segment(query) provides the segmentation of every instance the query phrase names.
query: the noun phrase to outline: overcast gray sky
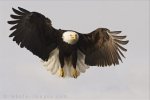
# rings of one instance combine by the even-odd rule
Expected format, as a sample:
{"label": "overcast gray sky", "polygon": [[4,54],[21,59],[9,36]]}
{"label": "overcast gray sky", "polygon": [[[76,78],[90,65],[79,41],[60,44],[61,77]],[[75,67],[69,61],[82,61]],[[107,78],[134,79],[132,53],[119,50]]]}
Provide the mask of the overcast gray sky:
{"label": "overcast gray sky", "polygon": [[[95,0],[91,1],[87,0],[77,0],[71,1],[67,0],[45,1],[40,0],[36,1],[17,1],[13,0],[11,1],[5,0],[7,1],[0,1],[0,69],[0,100],[6,98],[12,100],[12,98],[18,99],[16,98],[39,99],[65,99],[69,100],[78,99],[94,100],[92,99],[103,100],[148,100],[149,94],[149,28],[149,5],[149,0],[105,0]],[[45,70],[41,63],[39,58],[33,55],[26,48],[22,49],[13,42],[8,36],[11,32],[9,30],[10,26],[6,23],[10,18],[9,16],[12,12],[11,7],[17,8],[18,6],[22,7],[31,11],[36,11],[41,13],[50,18],[55,28],[68,29],[74,30],[85,33],[92,31],[99,27],[105,27],[111,30],[121,30],[123,35],[127,35],[127,39],[129,39],[129,45],[125,46],[128,50],[125,54],[127,59],[123,59],[123,63],[115,67],[113,66],[105,68],[91,67],[83,74],[82,74],[76,79],[69,78],[63,79],[56,76],[52,75]]]}

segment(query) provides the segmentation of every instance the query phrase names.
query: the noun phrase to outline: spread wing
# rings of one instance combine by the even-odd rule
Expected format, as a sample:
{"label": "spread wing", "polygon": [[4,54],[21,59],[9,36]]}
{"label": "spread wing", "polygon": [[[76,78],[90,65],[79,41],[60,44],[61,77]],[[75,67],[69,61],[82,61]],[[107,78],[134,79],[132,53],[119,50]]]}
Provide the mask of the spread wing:
{"label": "spread wing", "polygon": [[50,20],[43,15],[39,13],[35,12],[31,12],[19,7],[17,8],[20,10],[17,10],[13,8],[11,9],[13,10],[15,14],[13,15],[9,15],[15,20],[9,21],[8,22],[8,23],[13,25],[13,27],[9,30],[14,30],[10,36],[8,37],[13,37],[13,41],[15,41],[21,48],[24,47],[31,51],[31,52],[39,57],[43,60],[47,60],[49,56],[49,54],[53,49],[57,47],[57,42],[56,42],[58,37],[59,31],[52,27],[51,22],[51,20]]}
{"label": "spread wing", "polygon": [[105,28],[99,28],[94,31],[88,34],[80,34],[79,32],[80,37],[79,42],[79,48],[85,55],[85,62],[87,65],[94,66],[106,66],[115,65],[119,64],[119,60],[122,61],[121,58],[121,56],[125,57],[122,52],[123,51],[128,51],[121,45],[125,45],[129,42],[125,40],[122,40],[126,38],[126,36],[121,36],[118,34],[122,32],[121,31],[117,31],[111,32],[107,29]]}

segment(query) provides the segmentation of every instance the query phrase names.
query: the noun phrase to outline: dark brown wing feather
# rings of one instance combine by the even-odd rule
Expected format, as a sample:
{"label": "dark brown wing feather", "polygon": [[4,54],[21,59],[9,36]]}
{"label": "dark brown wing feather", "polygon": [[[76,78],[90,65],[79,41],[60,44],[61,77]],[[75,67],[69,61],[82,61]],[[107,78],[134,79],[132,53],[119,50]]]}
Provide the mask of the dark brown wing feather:
{"label": "dark brown wing feather", "polygon": [[87,65],[94,66],[106,66],[115,65],[119,64],[119,60],[122,61],[120,54],[121,55],[124,57],[125,57],[122,52],[123,51],[128,51],[121,45],[125,45],[129,42],[125,40],[122,40],[126,38],[126,36],[121,36],[118,34],[122,32],[121,31],[117,31],[111,32],[107,29],[105,28],[99,28],[94,31],[88,34],[80,34],[79,32],[80,38],[78,45],[79,43],[79,48],[85,55],[85,62]]}
{"label": "dark brown wing feather", "polygon": [[20,10],[17,10],[13,8],[11,9],[13,10],[15,14],[11,15],[10,14],[11,18],[15,19],[16,20],[8,21],[9,24],[15,25],[9,30],[14,30],[10,36],[11,37],[13,37],[13,41],[15,41],[20,47],[24,47],[31,51],[31,52],[39,57],[44,60],[47,60],[49,56],[49,53],[57,46],[57,42],[56,41],[58,37],[57,36],[59,33],[59,31],[55,29],[51,26],[51,21],[43,15],[39,13],[35,12],[31,12],[19,7],[17,8]]}

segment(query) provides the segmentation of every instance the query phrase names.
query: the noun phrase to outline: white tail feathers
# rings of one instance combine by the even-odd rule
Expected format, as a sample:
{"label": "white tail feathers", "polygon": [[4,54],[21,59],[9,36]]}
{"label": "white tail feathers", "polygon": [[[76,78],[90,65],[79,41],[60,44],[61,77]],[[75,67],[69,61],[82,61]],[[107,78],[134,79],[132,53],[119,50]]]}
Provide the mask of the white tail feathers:
{"label": "white tail feathers", "polygon": [[[59,72],[58,72],[61,67],[60,65],[59,58],[59,49],[57,48],[55,49],[49,54],[49,58],[48,61],[44,61],[43,64],[44,66],[47,70],[48,71],[55,75],[56,73],[58,76]],[[78,50],[77,53],[78,55],[76,56],[78,56],[76,69],[78,73],[79,76],[80,74],[85,72],[88,67],[89,69],[89,66],[84,63],[85,56],[82,52]],[[71,73],[73,69],[73,67],[71,63],[71,57],[67,59],[65,59],[65,64],[63,70],[64,68],[64,77],[68,76],[69,77],[73,77],[71,74]]]}

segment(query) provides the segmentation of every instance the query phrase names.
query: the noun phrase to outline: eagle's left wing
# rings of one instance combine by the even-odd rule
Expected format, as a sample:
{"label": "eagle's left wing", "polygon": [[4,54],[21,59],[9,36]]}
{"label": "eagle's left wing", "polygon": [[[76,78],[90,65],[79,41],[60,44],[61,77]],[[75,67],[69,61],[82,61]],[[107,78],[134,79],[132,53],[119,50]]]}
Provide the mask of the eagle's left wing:
{"label": "eagle's left wing", "polygon": [[80,38],[78,43],[79,49],[79,50],[85,54],[85,62],[87,65],[94,66],[109,66],[113,64],[114,65],[119,64],[119,60],[121,60],[122,62],[120,55],[124,57],[122,51],[128,51],[121,45],[124,45],[128,43],[128,41],[124,41],[123,39],[127,37],[125,36],[121,36],[117,35],[122,32],[121,31],[117,31],[111,32],[107,29],[105,28],[99,28],[94,31],[88,34],[81,34],[79,33]]}

